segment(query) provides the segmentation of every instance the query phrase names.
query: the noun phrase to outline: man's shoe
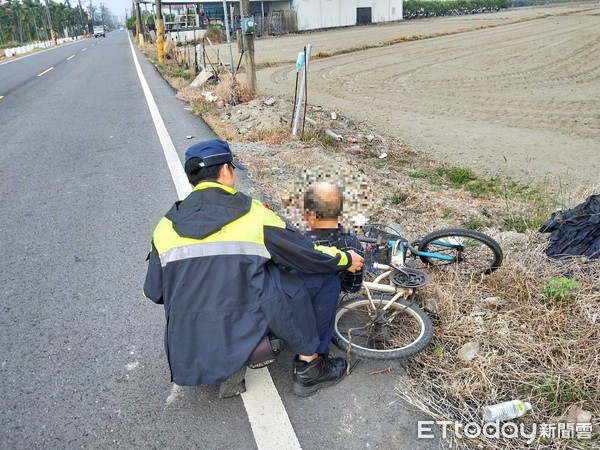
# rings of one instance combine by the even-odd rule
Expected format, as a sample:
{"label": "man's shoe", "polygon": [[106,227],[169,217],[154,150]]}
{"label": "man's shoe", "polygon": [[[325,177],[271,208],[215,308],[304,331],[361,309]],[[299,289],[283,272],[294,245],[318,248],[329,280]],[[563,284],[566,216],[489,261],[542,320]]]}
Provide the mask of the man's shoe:
{"label": "man's shoe", "polygon": [[320,356],[308,363],[299,360],[297,355],[294,362],[293,384],[292,389],[293,393],[303,397],[311,395],[321,388],[328,387],[337,384],[344,377],[347,364],[344,358],[336,358],[330,359],[327,357]]}
{"label": "man's shoe", "polygon": [[330,354],[329,353],[325,353],[323,354],[319,354],[321,357],[329,359],[330,362],[335,366],[341,369],[346,370],[347,366],[347,362],[345,358],[339,357],[334,357]]}

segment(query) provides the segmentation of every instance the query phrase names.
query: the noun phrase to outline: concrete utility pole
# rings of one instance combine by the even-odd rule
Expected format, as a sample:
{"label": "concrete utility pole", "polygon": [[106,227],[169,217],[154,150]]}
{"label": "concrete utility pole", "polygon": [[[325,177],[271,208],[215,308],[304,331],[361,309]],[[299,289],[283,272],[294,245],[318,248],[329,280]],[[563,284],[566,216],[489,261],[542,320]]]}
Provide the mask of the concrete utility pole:
{"label": "concrete utility pole", "polygon": [[141,19],[141,13],[139,0],[135,2],[136,8],[136,20],[137,36],[139,44],[144,44],[144,37]]}
{"label": "concrete utility pole", "polygon": [[79,10],[80,21],[80,25],[84,34],[87,34],[87,22],[85,27],[84,28],[83,20],[81,0],[78,0]]}
{"label": "concrete utility pole", "polygon": [[50,35],[52,43],[55,45],[57,44],[55,33],[53,27],[52,22],[49,5],[48,0],[45,0],[45,4],[47,9],[48,23],[48,25],[50,29]]}
{"label": "concrete utility pole", "polygon": [[156,0],[156,26],[157,40],[158,62],[163,63],[165,62],[164,47],[164,30],[162,10],[162,4],[161,0]]}
{"label": "concrete utility pole", "polygon": [[[253,90],[256,92],[257,86],[256,70],[254,52],[254,38],[253,34],[244,34],[242,29],[242,35],[244,63],[247,81]],[[250,4],[249,0],[240,0],[240,12],[242,19],[250,15]]]}

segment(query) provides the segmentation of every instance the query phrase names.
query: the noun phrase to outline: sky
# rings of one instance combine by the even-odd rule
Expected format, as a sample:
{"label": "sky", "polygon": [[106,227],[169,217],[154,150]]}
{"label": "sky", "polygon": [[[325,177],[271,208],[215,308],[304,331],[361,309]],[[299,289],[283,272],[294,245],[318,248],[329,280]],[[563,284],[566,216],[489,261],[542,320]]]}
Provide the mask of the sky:
{"label": "sky", "polygon": [[[125,10],[127,9],[128,18],[131,13],[132,4],[131,0],[91,0],[93,5],[98,7],[102,4],[106,5],[110,10],[113,15],[118,16],[120,20],[124,20],[125,14]],[[81,0],[82,6],[86,10],[88,6],[89,8],[90,0]],[[77,0],[70,0],[70,4],[76,4]],[[146,5],[149,11],[153,6],[150,4]],[[140,7],[144,8],[143,3]],[[61,1],[59,0],[52,0],[55,1]]]}
{"label": "sky", "polygon": [[[101,0],[101,4],[103,3],[111,10],[112,14],[118,16],[124,21],[125,15],[125,9],[127,9],[128,18],[131,14],[132,4],[131,0]],[[147,6],[149,10],[154,6],[149,3]],[[145,7],[141,4],[142,9]],[[100,1],[100,0],[96,0],[96,1]]]}

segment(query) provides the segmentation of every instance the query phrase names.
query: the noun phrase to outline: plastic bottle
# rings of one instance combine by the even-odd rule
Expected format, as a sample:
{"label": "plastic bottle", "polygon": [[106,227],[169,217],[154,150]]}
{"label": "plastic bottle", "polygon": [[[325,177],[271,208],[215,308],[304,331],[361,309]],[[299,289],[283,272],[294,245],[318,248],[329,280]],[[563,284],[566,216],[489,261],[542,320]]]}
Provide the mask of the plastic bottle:
{"label": "plastic bottle", "polygon": [[519,400],[513,400],[483,407],[483,418],[484,422],[504,421],[516,418],[522,416],[526,412],[532,409],[532,407],[530,403]]}

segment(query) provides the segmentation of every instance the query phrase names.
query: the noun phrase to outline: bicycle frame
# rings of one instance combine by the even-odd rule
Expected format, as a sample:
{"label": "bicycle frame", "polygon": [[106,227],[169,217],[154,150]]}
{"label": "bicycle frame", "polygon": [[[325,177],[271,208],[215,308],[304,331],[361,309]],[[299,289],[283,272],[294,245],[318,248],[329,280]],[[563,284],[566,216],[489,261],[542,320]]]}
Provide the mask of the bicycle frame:
{"label": "bicycle frame", "polygon": [[[434,258],[451,262],[456,261],[456,258],[448,255],[437,253],[420,251],[407,242],[398,240],[399,241],[388,241],[393,245],[392,256],[392,264],[397,265],[404,266],[406,252],[409,251],[414,256],[421,256]],[[433,241],[438,245],[442,247],[453,248],[457,246],[448,242],[438,241]]]}
{"label": "bicycle frame", "polygon": [[373,267],[377,270],[385,270],[385,272],[381,273],[371,282],[363,281],[362,285],[365,290],[368,299],[373,309],[376,309],[371,293],[371,290],[390,294],[395,294],[385,305],[382,309],[387,310],[394,302],[400,298],[406,298],[414,292],[414,288],[404,288],[392,285],[381,284],[380,282],[390,276],[393,272],[394,268],[388,265],[377,263],[373,263]]}

